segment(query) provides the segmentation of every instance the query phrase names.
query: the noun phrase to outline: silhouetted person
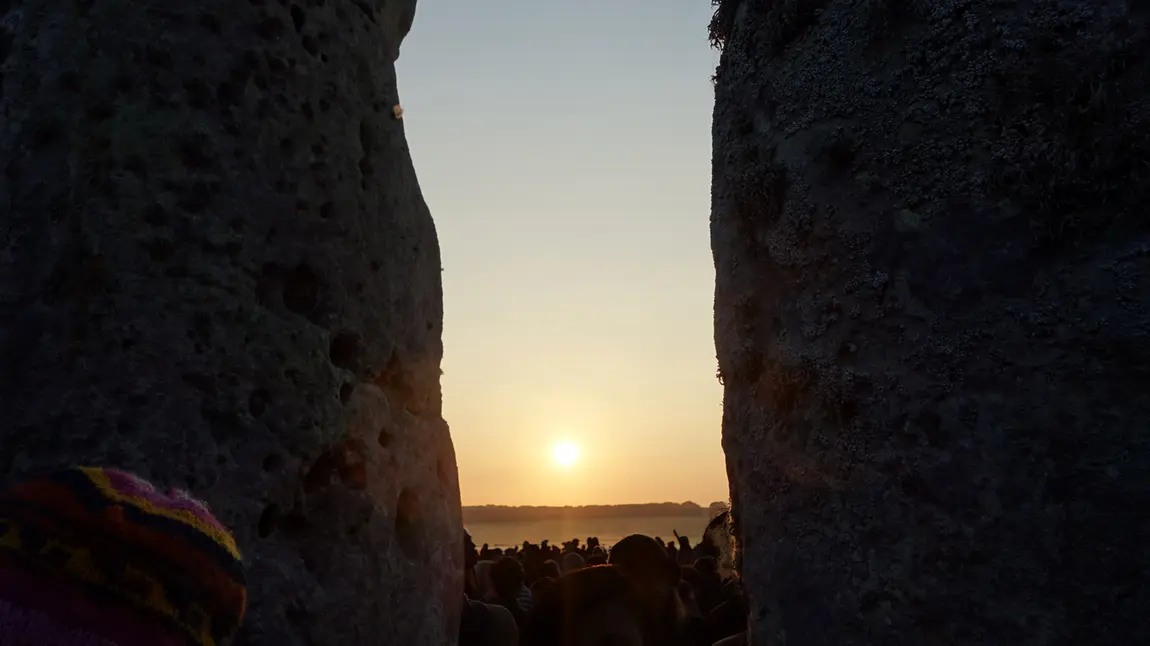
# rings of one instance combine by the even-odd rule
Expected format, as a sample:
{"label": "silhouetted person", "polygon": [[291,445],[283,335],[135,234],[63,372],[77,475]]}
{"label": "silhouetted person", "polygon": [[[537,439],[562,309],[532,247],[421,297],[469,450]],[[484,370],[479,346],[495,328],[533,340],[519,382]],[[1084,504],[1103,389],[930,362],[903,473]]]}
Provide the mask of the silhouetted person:
{"label": "silhouetted person", "polygon": [[510,611],[517,625],[523,627],[530,608],[524,608],[519,595],[523,587],[524,575],[521,564],[515,558],[505,556],[491,566],[489,574],[491,583],[491,600]]}
{"label": "silhouetted person", "polygon": [[681,606],[676,589],[681,577],[680,567],[668,558],[665,545],[647,536],[635,534],[625,537],[613,547],[609,556],[609,564],[622,570],[633,580],[649,607],[656,609],[659,615],[665,618],[675,617],[675,623],[660,628],[669,634],[681,631],[682,627]]}
{"label": "silhouetted person", "polygon": [[565,573],[580,569],[585,566],[585,561],[582,556],[575,552],[569,552],[563,556],[562,563],[562,571]]}
{"label": "silhouetted person", "polygon": [[651,646],[677,643],[682,619],[674,610],[661,605],[620,567],[608,565],[580,570],[566,574],[543,592],[523,633],[522,646],[601,646],[605,644],[624,646]]}
{"label": "silhouetted person", "polygon": [[465,566],[464,589],[466,595],[473,599],[478,598],[478,593],[474,568],[480,558],[480,554],[477,550],[472,538],[468,530],[464,527],[464,544]]}
{"label": "silhouetted person", "polygon": [[548,576],[538,578],[533,584],[530,589],[533,601],[533,605],[538,603],[541,596],[550,586],[554,584],[555,579]]}
{"label": "silhouetted person", "polygon": [[699,578],[698,583],[700,607],[705,614],[724,600],[723,586],[724,582],[718,568],[718,562],[710,556],[697,559],[691,567],[697,573]]}
{"label": "silhouetted person", "polygon": [[692,547],[688,537],[676,535],[679,543],[678,556],[678,563],[682,565],[690,564],[696,559],[695,551]]}
{"label": "silhouetted person", "polygon": [[585,567],[593,567],[607,564],[608,560],[607,556],[600,554],[593,554],[585,561]]}

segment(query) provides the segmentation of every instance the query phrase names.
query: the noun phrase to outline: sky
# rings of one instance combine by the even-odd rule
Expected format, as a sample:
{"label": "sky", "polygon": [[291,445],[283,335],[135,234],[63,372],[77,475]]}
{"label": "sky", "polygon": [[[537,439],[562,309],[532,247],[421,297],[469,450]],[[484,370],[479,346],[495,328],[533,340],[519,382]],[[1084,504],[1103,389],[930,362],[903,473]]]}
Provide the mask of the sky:
{"label": "sky", "polygon": [[[711,5],[705,0],[419,0],[412,30],[401,49],[397,72],[406,133],[422,191],[436,222],[444,271],[444,416],[450,425],[458,461],[463,504],[550,505],[614,504],[692,500],[703,505],[729,497],[720,439],[721,387],[717,382],[712,322],[714,271],[709,244],[712,76],[719,57],[706,41]],[[556,460],[555,447],[565,442],[570,448]]]}

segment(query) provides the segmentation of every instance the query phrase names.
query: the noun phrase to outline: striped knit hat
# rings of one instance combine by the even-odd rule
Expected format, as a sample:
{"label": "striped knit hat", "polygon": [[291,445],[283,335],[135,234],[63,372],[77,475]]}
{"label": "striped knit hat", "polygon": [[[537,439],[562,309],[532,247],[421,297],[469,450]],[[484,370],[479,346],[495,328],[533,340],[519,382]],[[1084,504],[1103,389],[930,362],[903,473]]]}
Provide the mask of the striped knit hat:
{"label": "striped knit hat", "polygon": [[130,474],[110,469],[75,467],[21,483],[0,493],[0,644],[8,646],[224,646],[241,625],[246,605],[246,589],[241,556],[233,536],[212,515],[204,504],[182,491],[162,493],[149,483]]}

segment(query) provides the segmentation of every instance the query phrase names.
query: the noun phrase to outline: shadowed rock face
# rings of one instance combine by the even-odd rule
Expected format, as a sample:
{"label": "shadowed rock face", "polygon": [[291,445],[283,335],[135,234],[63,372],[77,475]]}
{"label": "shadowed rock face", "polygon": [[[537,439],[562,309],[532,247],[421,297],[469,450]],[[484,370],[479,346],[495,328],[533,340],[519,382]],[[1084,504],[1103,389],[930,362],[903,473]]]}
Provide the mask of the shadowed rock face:
{"label": "shadowed rock face", "polygon": [[251,612],[239,644],[338,646],[377,643],[383,634],[396,644],[448,644],[456,632],[461,594],[461,527],[456,464],[447,426],[441,418],[440,375],[442,311],[439,251],[434,227],[412,168],[401,122],[391,112],[399,101],[393,64],[414,15],[415,0],[91,0],[1,2],[0,55],[3,59],[0,143],[0,475],[9,479],[33,470],[77,462],[119,466],[202,495],[237,535],[249,566]]}
{"label": "shadowed rock face", "polygon": [[1150,508],[1150,380],[1150,232],[1145,209],[1150,200],[1150,5],[1117,1],[1004,3],[987,0],[726,0],[711,29],[724,48],[715,82],[712,240],[717,276],[714,328],[725,399],[723,435],[748,588],[755,645],[1147,643],[1150,639],[1150,556],[1145,509]]}

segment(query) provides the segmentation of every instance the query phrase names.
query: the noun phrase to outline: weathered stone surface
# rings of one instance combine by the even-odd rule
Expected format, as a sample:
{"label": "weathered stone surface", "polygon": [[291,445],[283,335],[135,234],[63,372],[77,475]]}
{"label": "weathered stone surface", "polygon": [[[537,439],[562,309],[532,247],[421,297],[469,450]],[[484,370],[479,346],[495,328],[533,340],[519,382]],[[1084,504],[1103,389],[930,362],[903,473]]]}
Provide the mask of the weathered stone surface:
{"label": "weathered stone surface", "polygon": [[442,302],[438,243],[393,106],[399,102],[393,63],[415,12],[415,0],[29,0],[3,3],[0,153],[0,474],[8,479],[35,469],[76,462],[116,465],[201,494],[235,531],[250,565],[251,614],[239,643],[272,645],[445,644],[454,639],[461,597],[461,525],[455,459],[440,399]]}
{"label": "weathered stone surface", "polygon": [[986,0],[725,0],[711,28],[725,47],[716,80],[712,238],[717,274],[715,325],[721,378],[725,385],[724,438],[752,611],[755,645],[1150,643],[1150,528],[1145,511],[1150,508],[1150,316],[1150,64],[1150,5],[1116,0],[1005,2]]}

